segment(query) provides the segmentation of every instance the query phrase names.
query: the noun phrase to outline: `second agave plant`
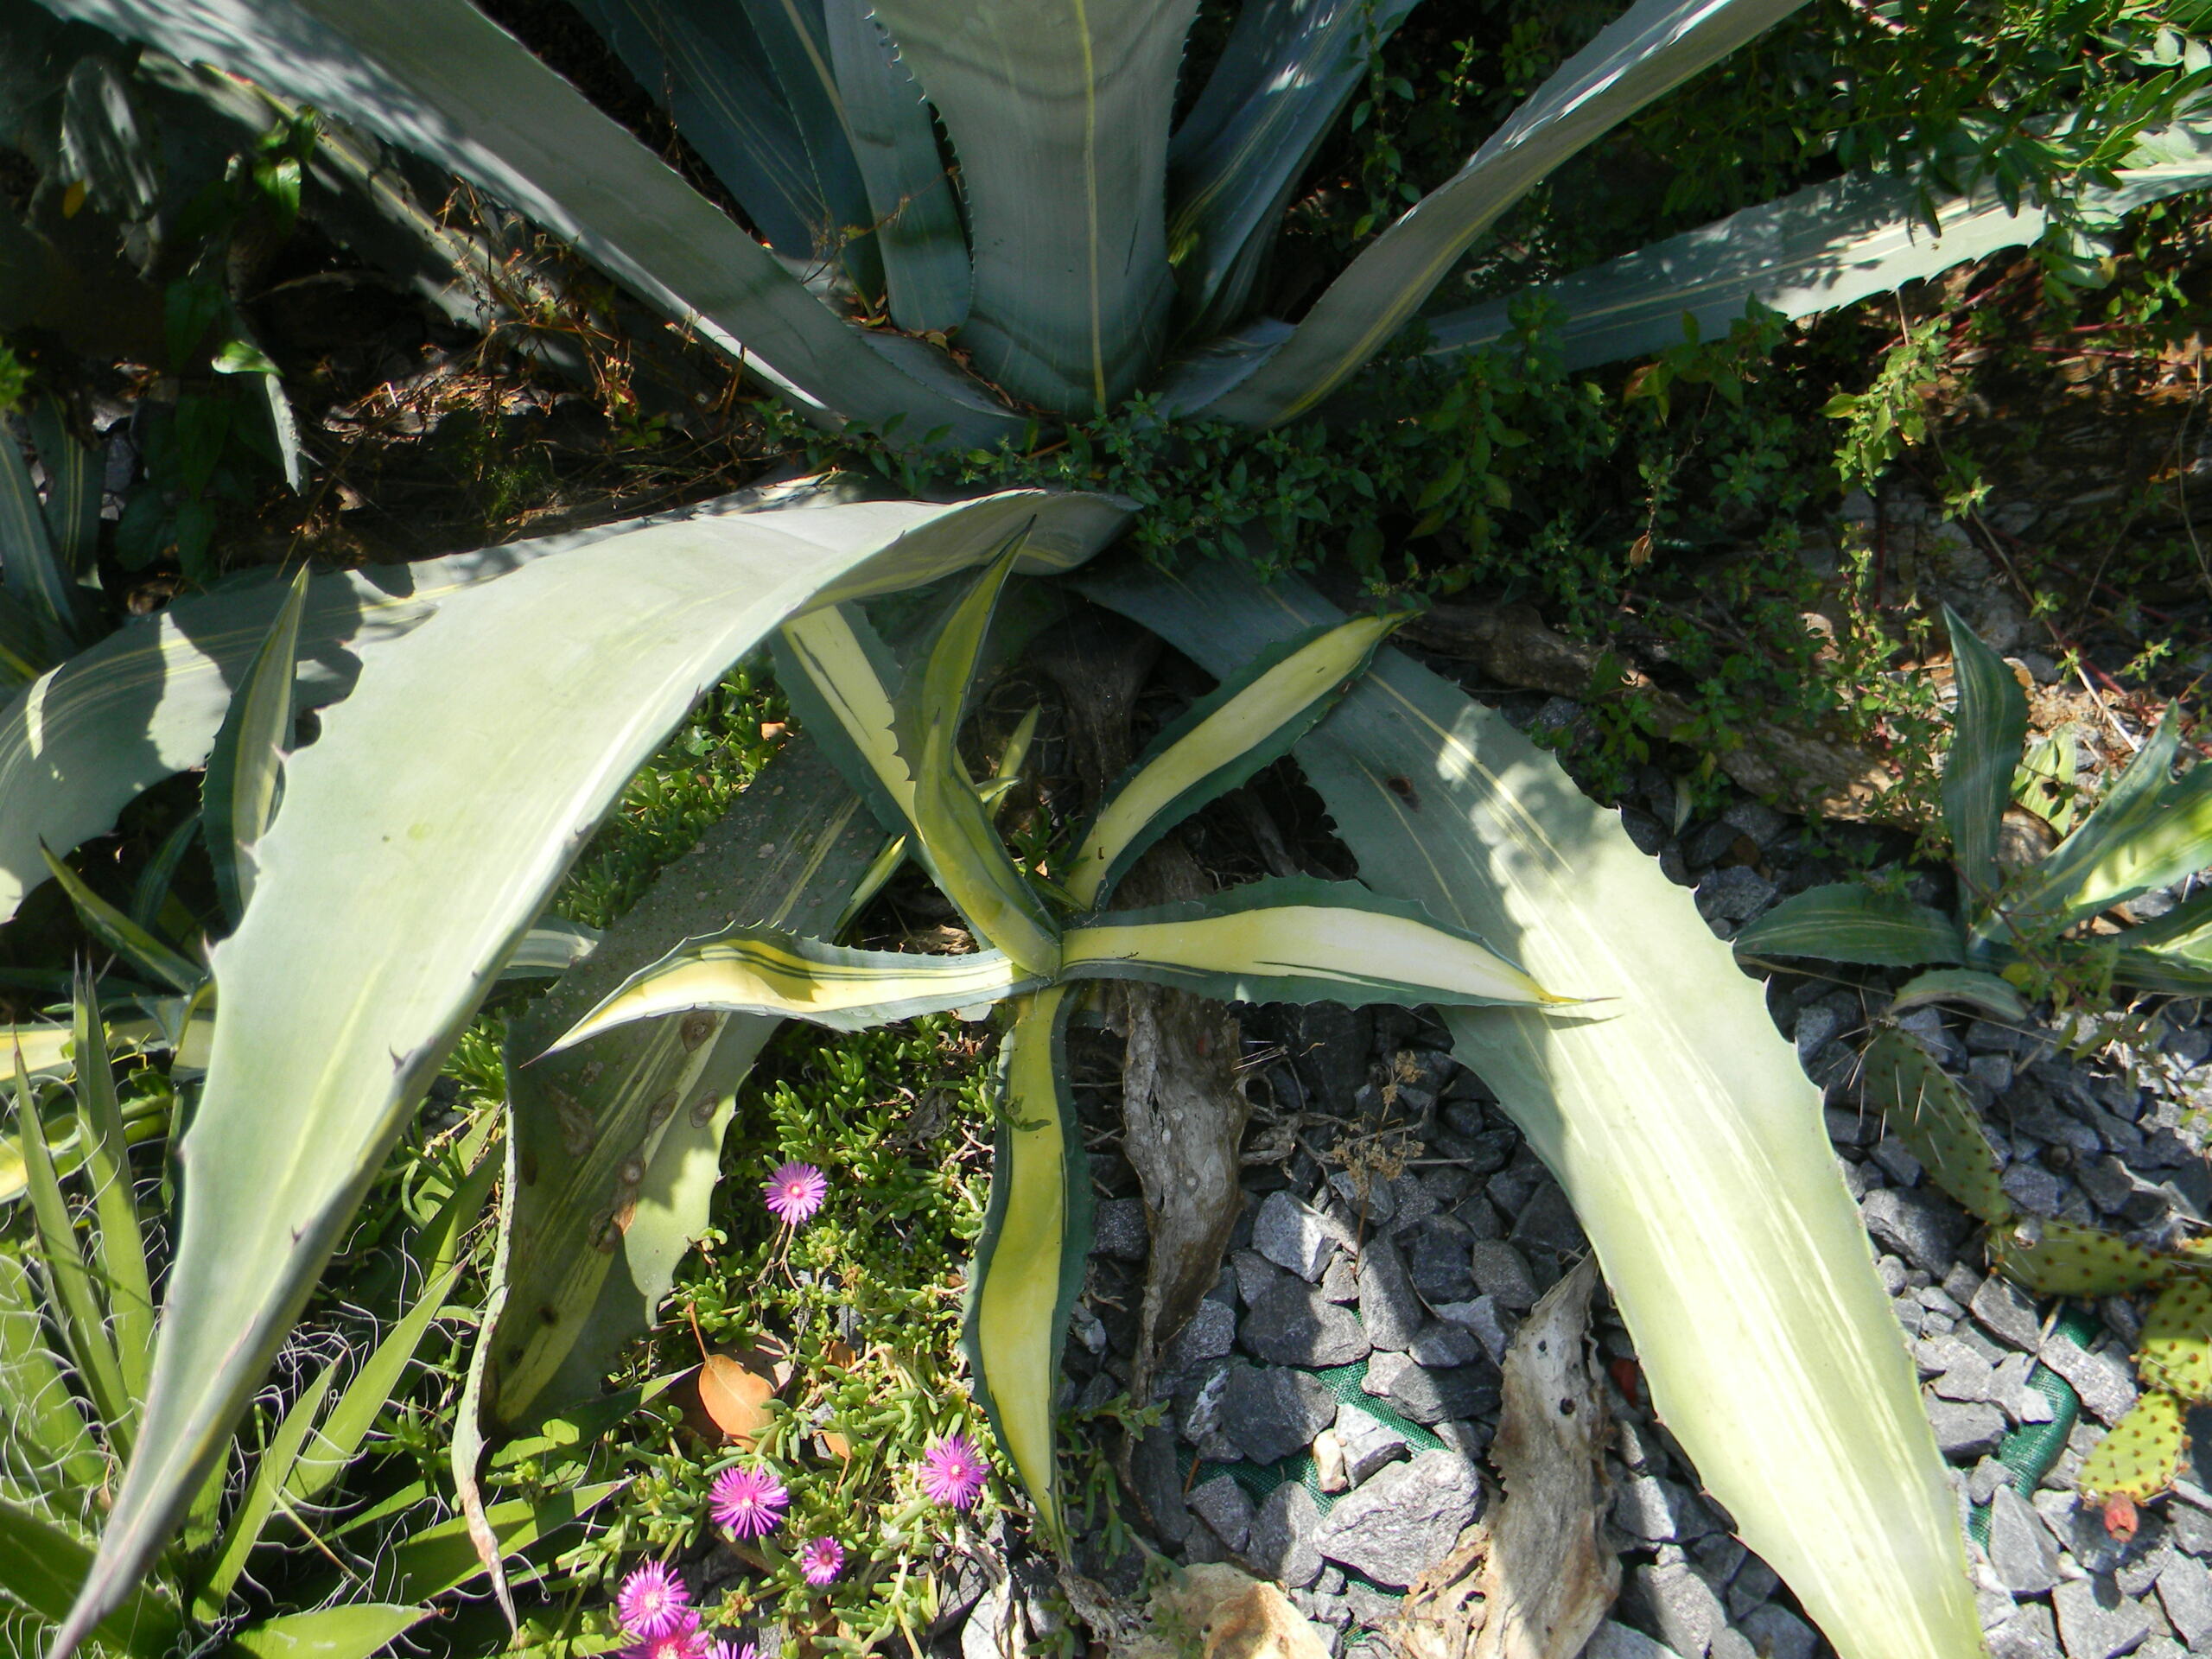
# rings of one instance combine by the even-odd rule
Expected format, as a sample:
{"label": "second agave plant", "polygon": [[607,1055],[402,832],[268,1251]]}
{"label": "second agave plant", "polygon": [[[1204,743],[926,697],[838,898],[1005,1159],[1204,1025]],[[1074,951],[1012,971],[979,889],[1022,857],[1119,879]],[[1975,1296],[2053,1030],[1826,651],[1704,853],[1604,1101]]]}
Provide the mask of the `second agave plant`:
{"label": "second agave plant", "polygon": [[1065,1023],[1090,982],[1138,978],[1237,1000],[1560,1007],[1572,1004],[1467,934],[1357,883],[1279,878],[1233,889],[1204,903],[1117,912],[1103,909],[1116,883],[1164,832],[1285,753],[1332,708],[1403,615],[1369,615],[1308,631],[1250,662],[1162,734],[1101,807],[1061,869],[1023,868],[1007,852],[955,744],[996,599],[1013,563],[1010,550],[942,608],[905,654],[890,651],[857,607],[829,607],[785,626],[779,652],[792,701],[849,776],[970,923],[978,949],[944,957],[858,950],[751,925],[690,942],[630,978],[554,1046],[564,1049],[628,1021],[696,1010],[766,1014],[851,1030],[931,1012],[1004,1002],[1001,1122],[991,1203],[969,1283],[966,1342],[976,1389],[1052,1535],[1065,1539],[1052,1436],[1059,1349],[1089,1251],[1089,1186],[1062,1056]]}

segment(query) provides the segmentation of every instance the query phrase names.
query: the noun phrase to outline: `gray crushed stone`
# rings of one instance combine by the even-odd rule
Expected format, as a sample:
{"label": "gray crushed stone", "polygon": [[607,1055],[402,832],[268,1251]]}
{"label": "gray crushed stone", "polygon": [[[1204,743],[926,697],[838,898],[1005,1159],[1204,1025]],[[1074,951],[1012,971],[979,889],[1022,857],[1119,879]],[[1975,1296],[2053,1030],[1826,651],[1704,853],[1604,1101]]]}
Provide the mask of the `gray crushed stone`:
{"label": "gray crushed stone", "polygon": [[[1395,1590],[1442,1558],[1480,1500],[1475,1474],[1497,1424],[1499,1363],[1522,1317],[1587,1245],[1563,1195],[1478,1079],[1452,1061],[1440,1028],[1402,1009],[1244,1011],[1255,1065],[1251,1090],[1277,1116],[1402,1123],[1418,1149],[1405,1166],[1354,1179],[1323,1160],[1335,1130],[1300,1133],[1284,1161],[1248,1170],[1248,1201],[1220,1287],[1163,1357],[1159,1390],[1175,1408],[1139,1460],[1164,1512],[1186,1503],[1185,1541],[1160,1540],[1179,1560],[1230,1559],[1287,1586],[1338,1656],[1385,1649],[1365,1644],[1395,1611]],[[1825,1097],[1825,1122],[1920,1375],[1929,1421],[1967,1500],[1989,1504],[1988,1547],[1972,1553],[1991,1659],[2166,1659],[2212,1650],[2212,1498],[2192,1475],[2121,1545],[2067,1484],[2082,1454],[2136,1397],[2129,1351],[2142,1304],[2114,1298],[2096,1307],[2107,1329],[2079,1345],[2050,1328],[2061,1306],[1987,1273],[1978,1231],[1856,1093],[1857,1052],[1896,976],[1865,994],[1827,980],[1777,978],[1769,1003]],[[2212,1180],[2195,1122],[2212,1114],[2212,1018],[2152,1033],[2132,1056],[2065,1059],[2047,1031],[2020,1031],[1929,1007],[1904,1020],[1977,1103],[2015,1200],[2034,1212],[2127,1230],[2212,1214]],[[1611,1390],[1610,1540],[1624,1558],[1624,1593],[1584,1659],[1834,1659],[1785,1586],[1732,1537],[1645,1403]],[[1721,819],[1669,837],[1670,803],[1645,817],[1655,846],[1720,931],[1842,869],[1802,853],[1792,822],[1741,802]],[[1141,1291],[1141,1201],[1103,1199],[1092,1281],[1107,1351],[1070,1344],[1071,1401],[1123,1377]],[[2084,1420],[2044,1487],[2024,1500],[1994,1454],[2005,1433],[2052,1414],[2028,1376],[2041,1363],[2082,1394]],[[1240,1485],[1229,1471],[1277,1466],[1328,1430],[1343,1463],[1342,1491],[1319,1498],[1299,1480]],[[1633,1347],[1601,1300],[1594,1332],[1607,1357],[1633,1358]],[[1377,1412],[1418,1423],[1446,1442],[1438,1452]],[[967,1620],[1007,1618],[984,1598]]]}

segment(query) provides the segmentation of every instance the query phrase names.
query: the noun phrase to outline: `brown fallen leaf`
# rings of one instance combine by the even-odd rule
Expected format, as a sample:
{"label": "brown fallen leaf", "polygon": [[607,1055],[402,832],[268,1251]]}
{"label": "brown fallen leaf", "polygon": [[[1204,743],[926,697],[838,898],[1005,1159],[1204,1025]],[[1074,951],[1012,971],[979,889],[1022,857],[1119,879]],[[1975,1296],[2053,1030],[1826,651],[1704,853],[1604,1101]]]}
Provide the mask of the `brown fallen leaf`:
{"label": "brown fallen leaf", "polygon": [[1412,1659],[1577,1659],[1619,1590],[1620,1562],[1599,1541],[1599,1526],[1607,1500],[1600,1459],[1606,1421],[1587,1344],[1588,1309],[1596,1279],[1595,1261],[1586,1259],[1539,1301],[1505,1356],[1502,1419],[1489,1455],[1504,1485],[1505,1497],[1487,1524],[1468,1529],[1451,1557],[1411,1587],[1393,1637],[1398,1651]]}
{"label": "brown fallen leaf", "polygon": [[847,1438],[834,1431],[825,1431],[821,1432],[820,1438],[826,1453],[842,1460],[849,1460],[852,1454],[850,1444]]}
{"label": "brown fallen leaf", "polygon": [[711,1354],[705,1359],[697,1375],[696,1388],[700,1405],[716,1429],[732,1444],[749,1446],[772,1419],[766,1405],[778,1391],[773,1377],[727,1354]]}
{"label": "brown fallen leaf", "polygon": [[1620,1561],[1599,1542],[1599,1529],[1606,1493],[1600,1458],[1605,1433],[1605,1415],[1587,1348],[1589,1305],[1597,1278],[1595,1258],[1587,1258],[1541,1299],[1509,1349],[1503,1365],[1503,1408],[1491,1455],[1507,1494],[1491,1530],[1491,1545],[1480,1586],[1488,1611],[1471,1659],[1575,1659],[1612,1604],[1619,1588]]}
{"label": "brown fallen leaf", "polygon": [[1187,1639],[1196,1637],[1201,1659],[1327,1659],[1329,1648],[1312,1624],[1289,1603],[1277,1585],[1253,1579],[1233,1567],[1217,1563],[1192,1566],[1154,1592],[1150,1606],[1154,1629],[1122,1649],[1116,1659],[1146,1659],[1190,1651]]}

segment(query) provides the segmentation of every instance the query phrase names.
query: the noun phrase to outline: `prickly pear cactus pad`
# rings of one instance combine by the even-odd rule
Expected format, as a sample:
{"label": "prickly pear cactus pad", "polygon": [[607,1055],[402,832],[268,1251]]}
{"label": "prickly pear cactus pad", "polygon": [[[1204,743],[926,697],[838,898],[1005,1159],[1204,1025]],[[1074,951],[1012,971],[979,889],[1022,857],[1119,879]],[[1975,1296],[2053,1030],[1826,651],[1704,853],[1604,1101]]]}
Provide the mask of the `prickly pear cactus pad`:
{"label": "prickly pear cactus pad", "polygon": [[2079,1471],[2078,1485],[2084,1497],[2098,1499],[2125,1497],[2141,1503],[2166,1491],[2177,1476],[2186,1443],[2181,1402],[2164,1391],[2147,1392],[2092,1451]]}
{"label": "prickly pear cactus pad", "polygon": [[2162,1283],[2175,1268],[2172,1260],[2147,1251],[2107,1230],[2056,1219],[2024,1218],[2012,1227],[1993,1230],[1989,1248],[1993,1266],[2016,1282],[2041,1294],[2094,1297],[2133,1293]]}
{"label": "prickly pear cactus pad", "polygon": [[2145,1389],[2164,1390],[2191,1403],[2212,1400],[2212,1285],[2192,1274],[2177,1277],[2158,1297],[2147,1316],[2135,1357],[2139,1375]]}

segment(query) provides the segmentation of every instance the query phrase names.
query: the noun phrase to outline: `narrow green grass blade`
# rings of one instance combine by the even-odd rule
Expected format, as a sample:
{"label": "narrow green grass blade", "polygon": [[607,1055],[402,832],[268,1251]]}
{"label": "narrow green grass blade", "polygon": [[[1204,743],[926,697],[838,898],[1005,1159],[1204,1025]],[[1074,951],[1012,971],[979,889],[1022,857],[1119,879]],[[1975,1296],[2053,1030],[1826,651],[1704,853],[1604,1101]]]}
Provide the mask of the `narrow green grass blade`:
{"label": "narrow green grass blade", "polygon": [[1922,972],[1899,988],[1889,1011],[1894,1014],[1931,1003],[1948,1002],[1972,1007],[1988,1019],[2018,1027],[2030,1019],[2030,1007],[2018,990],[1998,975],[1975,969],[1942,969]]}
{"label": "narrow green grass blade", "polygon": [[1734,938],[1734,950],[1745,957],[1801,957],[1873,965],[1910,966],[1929,963],[1955,964],[1964,961],[1965,941],[1957,920],[1944,912],[1916,904],[1901,893],[1879,891],[1856,881],[1827,885],[1789,897],[1751,921]]}
{"label": "narrow green grass blade", "polygon": [[1082,0],[1042,11],[1030,0],[972,0],[955,12],[925,0],[877,0],[874,10],[944,122],[957,160],[973,238],[974,299],[961,336],[982,375],[1022,400],[1058,413],[1103,414],[1136,387],[1163,352],[1173,285],[1166,247],[1165,174],[1177,75],[1197,0]]}
{"label": "narrow green grass blade", "polygon": [[2027,723],[2026,696],[2011,671],[1948,605],[1943,613],[1953,650],[1957,699],[1951,743],[1942,785],[1943,810],[1953,846],[1953,857],[1973,906],[1979,911],[1992,903],[2001,879],[1996,857],[2002,817],[2012,799],[2012,785],[2022,760]]}
{"label": "narrow green grass blade", "polygon": [[289,1408],[264,1446],[252,1478],[232,1516],[220,1551],[194,1597],[194,1616],[205,1624],[217,1619],[254,1548],[261,1542],[278,1500],[317,1418],[332,1399],[343,1360],[333,1359]]}
{"label": "narrow green grass blade", "polygon": [[73,1041],[76,1071],[75,1094],[86,1179],[92,1196],[98,1227],[97,1264],[105,1286],[110,1320],[125,1393],[133,1403],[144,1400],[154,1337],[154,1298],[129,1159],[130,1141],[116,1091],[96,986],[88,974],[80,974],[75,1003]]}
{"label": "narrow green grass blade", "polygon": [[50,851],[42,850],[50,872],[63,887],[86,930],[106,948],[151,979],[188,995],[207,981],[207,970],[171,948],[93,892],[73,869]]}
{"label": "narrow green grass blade", "polygon": [[1573,999],[1548,991],[1471,935],[1439,925],[1416,904],[1377,895],[1360,885],[1298,877],[1262,880],[1196,902],[1107,915],[1067,933],[1063,943],[1063,971],[1071,977],[1134,978],[1169,984],[1221,1000],[1256,1002],[1330,1001],[1351,1004],[1572,1006]]}
{"label": "narrow green grass blade", "polygon": [[266,1619],[234,1631],[220,1659],[366,1659],[386,1649],[407,1630],[433,1615],[430,1608],[367,1603],[356,1603]]}
{"label": "narrow green grass blade", "polygon": [[313,1502],[342,1474],[382,1413],[392,1400],[431,1323],[443,1309],[463,1265],[456,1262],[431,1281],[408,1312],[379,1342],[318,1426],[283,1478],[283,1497],[295,1507]]}
{"label": "narrow green grass blade", "polygon": [[1206,803],[1240,785],[1284,754],[1328,709],[1364,669],[1383,639],[1410,614],[1360,616],[1339,626],[1319,628],[1255,658],[1161,734],[1111,792],[1069,864],[1064,888],[1084,908],[1093,907],[1158,837]]}
{"label": "narrow green grass blade", "polygon": [[38,398],[29,414],[34,444],[49,480],[44,513],[54,553],[65,575],[79,582],[95,573],[103,480],[102,457],[71,434],[54,398]]}
{"label": "narrow green grass blade", "polygon": [[1081,1288],[1090,1236],[1090,1191],[1073,1103],[1066,1086],[1065,1035],[1070,988],[1057,986],[1017,999],[1000,1052],[1001,1119],[988,1205],[970,1271],[963,1336],[974,1390],[1038,1510],[1047,1538],[1064,1547],[1066,1529],[1054,1444],[1055,1400],[1068,1321]]}
{"label": "narrow green grass blade", "polygon": [[856,1031],[1002,998],[1038,984],[997,950],[950,957],[853,950],[772,929],[744,927],[687,944],[632,976],[545,1052],[552,1055],[631,1021],[700,1010],[796,1019],[839,1031]]}
{"label": "narrow green grass blade", "polygon": [[[545,559],[445,602],[434,618],[387,646],[318,740],[288,761],[284,808],[263,839],[257,904],[212,956],[220,1013],[200,1103],[178,1148],[182,1198],[140,1451],[127,1467],[83,1601],[55,1645],[66,1653],[155,1556],[216,1458],[359,1202],[464,1024],[598,820],[699,694],[801,606],[944,576],[990,555],[1027,521],[1058,557],[1077,561],[1120,525],[1121,511],[1092,497],[1011,492],[957,506],[842,507],[665,523],[601,540],[585,556]],[[766,521],[807,520],[804,539]]]}
{"label": "narrow green grass blade", "polygon": [[1294,417],[1319,403],[1394,336],[1484,228],[1562,162],[1661,94],[1698,73],[1795,10],[1803,0],[1639,0],[1532,94],[1453,178],[1432,192],[1360,252],[1260,366],[1210,406],[1209,413],[1248,425],[1266,426]]}
{"label": "narrow green grass blade", "polygon": [[284,760],[297,718],[296,667],[302,621],[308,596],[308,571],[303,563],[235,695],[210,753],[202,786],[202,820],[220,901],[233,927],[243,914],[253,887],[256,846],[276,811]]}
{"label": "narrow green grass blade", "polygon": [[73,1513],[105,1484],[109,1468],[74,1399],[48,1352],[38,1294],[19,1255],[0,1251],[0,1398],[5,1401],[6,1423],[0,1441],[9,1451],[8,1477],[33,1491],[50,1495],[63,1513]]}
{"label": "narrow green grass blade", "polygon": [[200,829],[201,813],[196,810],[187,815],[163,840],[135,884],[129,914],[130,920],[149,933],[156,931],[162,912],[167,908],[176,873]]}
{"label": "narrow green grass blade", "polygon": [[599,1391],[622,1345],[648,1328],[671,1287],[677,1262],[704,1230],[735,1089],[779,1021],[766,1018],[702,1014],[626,1027],[579,1050],[532,1062],[531,1057],[621,983],[627,970],[654,961],[690,935],[733,915],[760,917],[782,928],[829,929],[880,837],[868,813],[810,737],[779,753],[702,838],[611,930],[598,952],[513,1020],[505,1042],[517,1160],[510,1213],[503,1217],[503,1261],[493,1277],[507,1306],[486,1321],[478,1352],[491,1360],[485,1393],[493,1423],[509,1430]]}
{"label": "narrow green grass blade", "polygon": [[[457,1519],[432,1525],[400,1540],[391,1549],[391,1594],[424,1599],[455,1590],[482,1571],[465,1521]],[[582,1519],[627,1484],[626,1480],[591,1484],[535,1499],[518,1498],[488,1506],[484,1514],[504,1555],[518,1553]]]}
{"label": "narrow green grass blade", "polygon": [[855,156],[864,178],[880,248],[892,321],[908,334],[944,333],[958,327],[968,314],[972,283],[966,235],[930,112],[912,77],[895,54],[864,0],[827,0],[823,10],[829,52]]}
{"label": "narrow green grass blade", "polygon": [[688,326],[811,412],[861,421],[911,445],[939,438],[979,447],[1020,436],[1022,422],[939,351],[896,336],[886,346],[825,306],[762,245],[467,0],[57,0],[54,10],[128,39],[148,41],[185,62],[205,60],[246,75],[424,156],[531,219],[679,324]]}
{"label": "narrow green grass blade", "polygon": [[57,556],[41,504],[17,445],[10,434],[0,445],[0,573],[4,575],[5,592],[37,618],[48,661],[59,661],[74,648],[77,629],[74,584]]}
{"label": "narrow green grass blade", "polygon": [[[0,1502],[0,1587],[43,1621],[58,1624],[66,1615],[92,1561],[92,1550],[67,1532],[25,1507]],[[180,1635],[181,1621],[173,1605],[150,1587],[135,1587],[92,1633],[103,1648],[133,1659],[163,1659]]]}
{"label": "narrow green grass blade", "polygon": [[[1680,889],[1528,739],[1438,677],[1386,649],[1367,677],[1295,751],[1368,882],[1510,950],[1541,981],[1613,1001],[1591,1019],[1507,1008],[1446,1011],[1459,1054],[1491,1085],[1560,1182],[1597,1251],[1663,1419],[1746,1542],[1781,1574],[1846,1659],[1978,1659],[1982,1649],[1955,1500],[1856,1206],[1840,1176],[1814,1089],[1769,1015],[1761,986],[1743,974]],[[1172,578],[1127,569],[1080,583],[1092,596],[1135,615],[1211,671],[1228,672],[1259,649],[1333,617],[1330,607],[1295,581],[1261,590],[1217,567],[1194,566]],[[1412,781],[1418,805],[1388,787],[1394,776]]]}
{"label": "narrow green grass blade", "polygon": [[1176,128],[1169,151],[1171,211],[1167,242],[1192,334],[1213,334],[1240,321],[1287,200],[1339,112],[1367,73],[1370,46],[1387,41],[1418,0],[1253,0],[1240,8],[1228,41],[1197,100]]}
{"label": "narrow green grass blade", "polygon": [[15,1061],[18,1136],[24,1157],[27,1194],[34,1219],[34,1230],[66,1345],[111,1445],[126,1457],[134,1440],[135,1408],[103,1318],[103,1312],[39,1124],[35,1090],[19,1054]]}

